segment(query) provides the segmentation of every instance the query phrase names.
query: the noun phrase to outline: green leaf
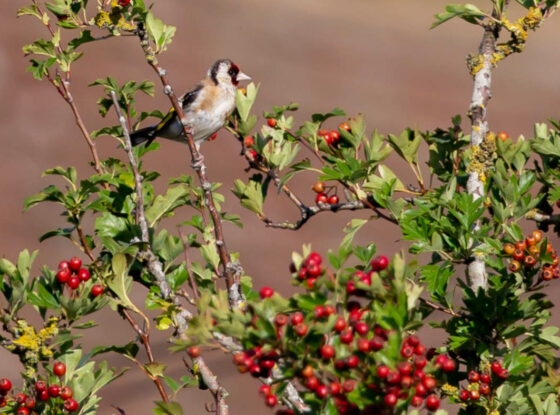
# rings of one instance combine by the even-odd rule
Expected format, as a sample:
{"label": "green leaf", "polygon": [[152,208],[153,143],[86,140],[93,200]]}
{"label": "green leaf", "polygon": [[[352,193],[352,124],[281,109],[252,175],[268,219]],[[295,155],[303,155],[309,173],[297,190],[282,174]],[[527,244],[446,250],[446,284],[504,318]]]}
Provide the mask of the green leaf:
{"label": "green leaf", "polygon": [[128,292],[130,291],[132,284],[132,279],[128,274],[128,265],[125,255],[120,253],[113,256],[112,263],[113,277],[106,280],[108,286],[115,294],[124,306],[133,310],[138,310],[137,308],[128,297]]}
{"label": "green leaf", "polygon": [[156,53],[164,52],[167,48],[167,47],[171,42],[176,30],[174,26],[165,25],[161,19],[155,17],[151,11],[147,13],[145,22],[147,31],[149,36],[154,42],[156,46]]}
{"label": "green leaf", "polygon": [[264,216],[263,208],[264,196],[262,184],[251,179],[247,185],[237,178],[234,183],[235,188],[233,192],[240,200],[241,205],[246,208],[261,216]]}
{"label": "green leaf", "polygon": [[431,28],[434,28],[447,21],[453,18],[458,17],[470,23],[475,24],[479,24],[481,19],[487,15],[477,7],[475,5],[469,4],[461,5],[463,4],[452,4],[445,7],[446,11],[435,15],[436,21],[432,24]]}
{"label": "green leaf", "polygon": [[177,185],[179,186],[170,187],[165,195],[158,195],[154,200],[153,205],[146,209],[145,214],[151,228],[156,225],[155,224],[165,216],[173,212],[173,210],[180,206],[184,205],[189,202],[190,190],[186,185]]}
{"label": "green leaf", "polygon": [[175,402],[171,402],[167,403],[159,401],[154,403],[158,406],[152,411],[157,415],[183,415],[183,410],[179,403]]}
{"label": "green leaf", "polygon": [[256,99],[259,90],[259,86],[251,82],[246,88],[246,95],[242,93],[239,89],[236,90],[235,99],[236,107],[240,117],[241,121],[245,122],[247,121],[252,107]]}

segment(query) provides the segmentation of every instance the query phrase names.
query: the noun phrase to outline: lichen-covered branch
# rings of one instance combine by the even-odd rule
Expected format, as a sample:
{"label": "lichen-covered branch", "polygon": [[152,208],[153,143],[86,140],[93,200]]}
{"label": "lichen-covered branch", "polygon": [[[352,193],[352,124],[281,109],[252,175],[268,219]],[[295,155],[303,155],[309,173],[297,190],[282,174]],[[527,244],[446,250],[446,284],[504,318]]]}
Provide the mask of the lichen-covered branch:
{"label": "lichen-covered branch", "polygon": [[[486,178],[485,170],[488,162],[493,156],[493,152],[490,152],[487,145],[493,138],[489,133],[487,118],[487,106],[491,96],[491,78],[493,66],[493,55],[496,50],[496,42],[500,28],[491,22],[486,25],[479,49],[478,60],[478,66],[471,68],[474,79],[473,91],[469,111],[472,126],[471,137],[471,158],[468,169],[469,174],[467,184],[467,192],[472,195],[475,200],[484,196],[484,182]],[[468,275],[471,288],[476,291],[478,288],[487,289],[488,278],[486,270],[484,254],[476,252],[476,247],[475,252],[468,266]],[[478,222],[475,227],[479,226]]]}

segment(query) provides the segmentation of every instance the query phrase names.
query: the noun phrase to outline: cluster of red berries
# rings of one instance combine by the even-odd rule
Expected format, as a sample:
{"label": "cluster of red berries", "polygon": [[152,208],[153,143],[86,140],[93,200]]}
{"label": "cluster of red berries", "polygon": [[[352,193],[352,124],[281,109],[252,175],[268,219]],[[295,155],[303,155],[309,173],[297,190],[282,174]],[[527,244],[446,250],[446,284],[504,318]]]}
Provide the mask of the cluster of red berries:
{"label": "cluster of red berries", "polygon": [[[329,191],[326,192],[326,187],[324,182],[319,181],[314,184],[312,188],[316,195],[315,202],[318,204],[322,203],[325,204],[335,205],[339,203],[339,199],[336,194],[328,195]],[[333,186],[329,188],[331,189],[336,188]]]}
{"label": "cluster of red berries", "polygon": [[467,378],[469,384],[466,389],[461,389],[458,393],[458,398],[463,402],[480,400],[481,396],[489,396],[491,392],[492,374],[499,380],[505,380],[509,375],[508,371],[502,367],[501,362],[495,361],[490,364],[490,373],[486,371],[479,373],[473,370],[468,373]]}
{"label": "cluster of red berries", "polygon": [[371,285],[373,273],[385,270],[389,266],[389,261],[387,257],[383,255],[379,255],[374,258],[371,262],[371,270],[367,273],[363,271],[358,271],[354,274],[354,278],[347,282],[346,289],[348,295],[360,295],[361,291],[356,287],[356,283],[360,282],[367,285]]}
{"label": "cluster of red berries", "polygon": [[301,282],[305,281],[308,289],[313,289],[316,279],[321,275],[323,271],[321,267],[322,259],[321,255],[316,252],[312,252],[306,257],[298,271],[293,263],[290,264],[290,271],[292,274],[297,273],[297,277]]}
{"label": "cluster of red berries", "polygon": [[269,377],[271,369],[274,367],[280,355],[275,350],[264,352],[261,347],[255,347],[255,348],[241,352],[236,353],[233,358],[234,363],[236,364],[239,372],[242,373],[249,373],[255,377]]}
{"label": "cluster of red berries", "polygon": [[[254,160],[258,157],[258,153],[256,151],[253,147],[255,143],[254,138],[251,136],[246,136],[243,141],[243,144],[249,157]],[[276,120],[272,119],[270,119],[274,121]]]}
{"label": "cluster of red berries", "polygon": [[[336,316],[331,333],[325,337],[325,341],[317,350],[317,359],[325,364],[333,363],[333,371],[328,377],[333,379],[326,383],[319,380],[325,376],[316,373],[312,364],[306,364],[296,376],[302,387],[316,395],[320,400],[332,397],[340,414],[357,413],[357,407],[348,401],[347,395],[353,391],[358,383],[350,373],[367,359],[368,354],[382,350],[387,344],[391,332],[375,324],[368,324],[365,320],[368,313],[357,301],[350,301],[347,306],[348,318],[338,314],[334,305],[316,305],[313,310],[311,321],[306,323],[304,314],[298,311],[288,315],[279,313],[275,316],[274,321],[278,338],[293,335],[302,339],[307,335],[314,324],[324,324],[332,315]],[[455,360],[443,354],[435,355],[435,350],[426,348],[417,336],[409,336],[403,342],[400,353],[402,360],[392,368],[386,365],[378,365],[375,372],[375,381],[368,383],[367,387],[383,395],[383,404],[385,408],[395,406],[400,399],[405,400],[410,399],[411,404],[416,407],[424,406],[431,411],[438,410],[441,401],[435,392],[437,385],[436,375],[441,372],[453,372],[457,369]],[[283,354],[281,348],[264,351],[261,345],[234,355],[233,360],[241,373],[250,373],[256,377],[268,377],[272,368],[277,364]],[[258,392],[264,397],[266,406],[273,407],[277,405],[278,399],[270,385],[263,385]],[[344,345],[344,355],[338,358],[336,344]],[[387,266],[384,260],[378,261],[382,268]],[[283,410],[278,413],[287,414],[289,410]],[[425,372],[427,366],[431,371]],[[375,410],[378,406],[367,410]]]}
{"label": "cluster of red berries", "polygon": [[[410,404],[415,407],[420,407],[424,404],[429,411],[436,411],[440,405],[440,400],[435,393],[437,381],[435,376],[439,371],[449,373],[454,372],[457,366],[455,360],[444,354],[435,355],[434,349],[427,349],[416,335],[406,337],[401,347],[401,355],[403,359],[394,370],[385,365],[377,366],[376,373],[379,380],[374,389],[384,393],[384,402],[386,406],[391,407],[395,406],[399,399],[405,400],[410,399]],[[430,362],[433,374],[426,374],[425,369]],[[378,341],[375,346],[383,348],[383,343]]]}
{"label": "cluster of red berries", "polygon": [[[59,283],[65,284],[70,288],[74,290],[78,288],[81,282],[88,281],[91,277],[90,271],[86,268],[82,268],[82,262],[80,258],[76,257],[72,257],[69,261],[64,260],[59,263],[56,278]],[[91,289],[91,294],[94,298],[104,293],[104,286],[100,284],[94,284]]]}
{"label": "cluster of red berries", "polygon": [[351,129],[347,122],[339,123],[338,130],[333,130],[329,131],[325,129],[322,129],[318,131],[317,135],[325,140],[328,145],[335,146],[339,143],[340,139],[340,134],[339,130],[344,130],[350,133]]}
{"label": "cluster of red berries", "polygon": [[[77,401],[72,398],[73,392],[71,388],[67,386],[61,386],[57,384],[48,385],[44,380],[38,380],[35,384],[35,397],[26,394],[22,392],[15,394],[12,398],[7,396],[12,387],[11,381],[5,377],[0,380],[0,408],[6,406],[12,402],[16,415],[29,415],[32,411],[37,411],[37,407],[42,403],[50,400],[51,404],[62,403],[63,408],[68,412],[74,412],[79,409],[79,405]],[[60,362],[55,362],[53,366],[53,373],[60,378],[66,373],[66,367],[64,363]]]}
{"label": "cluster of red berries", "polygon": [[506,243],[503,248],[505,254],[511,257],[512,259],[508,267],[511,272],[516,272],[521,271],[522,267],[526,270],[534,269],[541,257],[549,254],[552,259],[552,264],[543,264],[541,274],[541,279],[547,281],[560,278],[560,271],[559,264],[560,260],[549,242],[544,248],[543,233],[539,230],[535,230],[523,240],[516,241],[515,244],[510,243]]}

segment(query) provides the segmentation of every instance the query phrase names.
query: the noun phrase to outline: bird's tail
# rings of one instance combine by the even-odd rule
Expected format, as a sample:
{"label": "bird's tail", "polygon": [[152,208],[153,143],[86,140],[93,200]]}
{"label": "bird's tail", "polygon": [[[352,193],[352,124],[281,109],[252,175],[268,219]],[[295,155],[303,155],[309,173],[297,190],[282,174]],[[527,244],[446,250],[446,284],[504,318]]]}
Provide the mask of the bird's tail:
{"label": "bird's tail", "polygon": [[147,141],[149,145],[156,137],[157,126],[149,126],[133,132],[130,135],[132,146],[136,146],[141,144]]}

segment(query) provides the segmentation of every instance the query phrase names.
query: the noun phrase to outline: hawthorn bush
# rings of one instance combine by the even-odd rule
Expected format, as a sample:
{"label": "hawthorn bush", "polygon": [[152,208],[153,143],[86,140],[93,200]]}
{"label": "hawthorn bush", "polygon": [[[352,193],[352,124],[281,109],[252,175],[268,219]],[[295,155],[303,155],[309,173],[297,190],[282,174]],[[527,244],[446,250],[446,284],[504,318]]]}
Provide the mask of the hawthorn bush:
{"label": "hawthorn bush", "polygon": [[[263,404],[282,414],[346,414],[447,413],[442,406],[461,414],[559,414],[558,328],[549,325],[551,302],[545,290],[560,274],[554,243],[559,232],[560,178],[560,120],[535,125],[534,136],[528,140],[490,131],[486,117],[493,68],[510,54],[522,51],[529,32],[538,28],[560,5],[559,1],[518,0],[526,14],[511,20],[507,16],[508,1],[489,1],[487,11],[470,4],[449,6],[436,17],[435,26],[455,17],[482,28],[480,49],[466,59],[473,79],[473,94],[468,113],[473,129],[466,134],[457,115],[448,128],[429,131],[408,130],[386,135],[367,129],[362,115],[350,116],[338,108],[296,126],[291,113],[299,108],[294,104],[275,107],[261,119],[251,112],[259,91],[254,83],[236,92],[236,110],[225,127],[239,142],[251,178],[235,180],[233,194],[268,227],[297,231],[319,213],[367,209],[374,219],[388,220],[400,229],[403,241],[410,241],[407,255],[380,253],[374,244],[359,246],[353,238],[369,220],[350,219],[339,246],[320,254],[304,244],[283,273],[297,288],[297,293],[286,298],[268,286],[256,288],[244,273],[239,255],[228,251],[221,223],[225,221],[239,224],[238,216],[223,211],[219,184],[208,181],[207,169],[185,125],[185,140],[193,159],[194,174],[170,179],[165,193],[156,194],[153,184],[161,175],[144,167],[142,156],[159,148],[158,142],[131,149],[129,133],[149,117],[163,118],[161,111],[139,112],[135,105],[136,93],[154,94],[155,84],[149,81],[118,83],[109,76],[91,83],[104,91],[97,104],[108,125],[97,132],[86,129],[72,96],[70,79],[73,66],[92,42],[120,36],[135,36],[179,117],[183,112],[157,56],[170,45],[176,29],[159,20],[141,0],[102,1],[88,5],[86,0],[34,0],[17,15],[31,15],[47,28],[47,37],[22,47],[31,58],[30,72],[36,79],[48,81],[66,101],[91,152],[95,173],[80,179],[75,167],[55,167],[44,172],[55,183],[25,201],[25,209],[48,202],[57,203],[69,226],[47,231],[40,239],[67,237],[77,248],[73,258],[61,258],[57,270],[44,266],[36,278],[31,270],[36,254],[23,250],[15,262],[1,259],[2,323],[1,344],[22,362],[22,380],[0,378],[0,412],[14,414],[96,413],[99,390],[124,373],[99,360],[101,353],[120,353],[134,362],[162,395],[152,411],[157,414],[181,415],[184,411],[174,399],[182,388],[197,387],[213,394],[216,414],[228,414],[227,392],[204,360],[204,349],[216,347],[229,351],[238,370],[260,379]],[[106,306],[128,322],[138,337],[128,344],[82,350],[76,333],[95,326],[90,316]],[[178,359],[185,359],[185,376],[173,380],[153,358],[149,334],[152,327],[166,332]],[[301,213],[295,223],[270,220],[263,207],[268,191],[283,193]],[[290,181],[303,172],[315,175],[315,204],[309,205],[290,188]],[[95,139],[103,135],[116,139],[128,160],[102,159],[96,154]],[[163,221],[185,205],[194,213],[181,224],[189,234],[173,235]],[[417,182],[407,185],[384,162],[392,152],[412,171]],[[446,332],[446,341],[436,348],[428,348],[416,333],[421,328]],[[135,304],[128,296],[133,284],[148,288],[145,304]],[[424,177],[418,155],[422,142],[428,147],[429,177]],[[22,317],[29,305],[43,322],[38,328]],[[136,357],[140,347],[146,350],[147,362]],[[147,309],[157,311],[155,321],[147,317]],[[84,218],[93,218],[93,228],[84,224]],[[446,317],[434,320],[434,310]]]}

